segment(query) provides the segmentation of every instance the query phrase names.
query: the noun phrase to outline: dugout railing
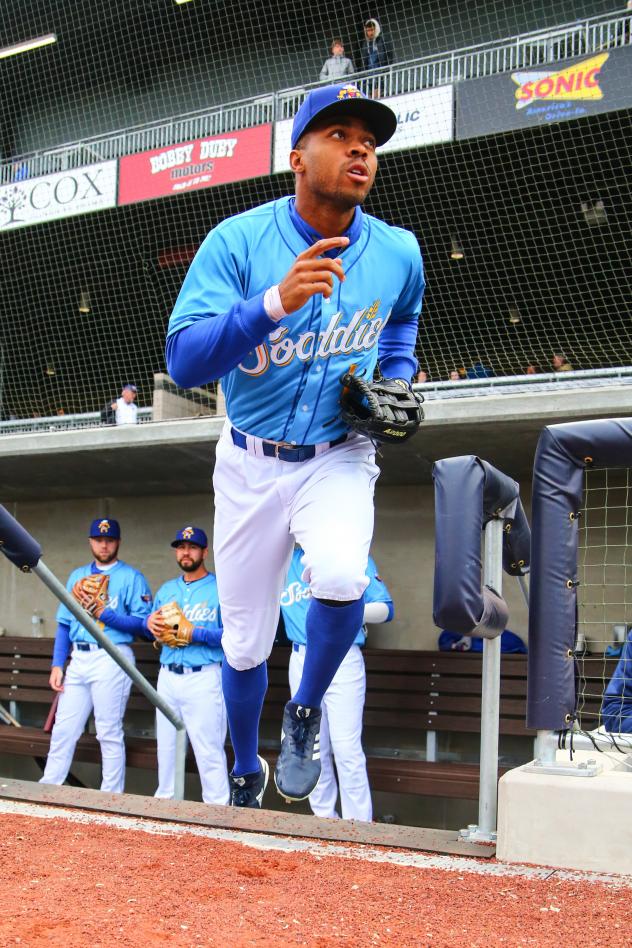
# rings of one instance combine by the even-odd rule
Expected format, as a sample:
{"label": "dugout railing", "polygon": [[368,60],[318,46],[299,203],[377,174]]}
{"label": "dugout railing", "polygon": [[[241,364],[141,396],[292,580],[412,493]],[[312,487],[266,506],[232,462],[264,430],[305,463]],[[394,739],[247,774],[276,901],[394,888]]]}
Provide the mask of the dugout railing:
{"label": "dugout railing", "polygon": [[[372,95],[378,86],[380,97],[396,96],[425,89],[542,65],[603,50],[626,46],[632,44],[632,11],[583,19],[551,29],[535,31],[506,38],[395,64],[373,74],[358,72],[351,79],[366,95]],[[212,108],[112,132],[24,155],[17,155],[0,163],[0,185],[72,169],[198,138],[222,134],[235,130],[292,118],[308,92],[323,83],[318,82],[219,105]]]}
{"label": "dugout railing", "polygon": [[[480,762],[478,826],[469,828],[466,835],[471,840],[486,842],[495,839],[497,807],[500,688],[501,635],[507,624],[508,608],[502,596],[503,571],[524,581],[530,565],[530,530],[519,495],[519,484],[486,462],[474,456],[460,456],[437,461],[432,469],[435,491],[435,571],[433,601],[433,618],[436,625],[467,636],[476,635],[483,637]],[[481,535],[484,531],[483,560],[481,556]]]}

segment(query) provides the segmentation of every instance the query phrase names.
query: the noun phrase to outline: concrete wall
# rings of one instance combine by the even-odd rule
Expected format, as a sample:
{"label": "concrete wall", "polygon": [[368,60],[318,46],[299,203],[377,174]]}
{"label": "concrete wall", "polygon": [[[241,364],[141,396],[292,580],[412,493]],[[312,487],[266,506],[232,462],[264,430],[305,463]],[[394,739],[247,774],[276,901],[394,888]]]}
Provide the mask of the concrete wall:
{"label": "concrete wall", "polygon": [[[9,509],[42,544],[44,561],[64,583],[72,568],[90,560],[86,533],[90,522],[94,517],[111,516],[120,520],[123,534],[121,557],[144,572],[153,590],[176,573],[170,541],[178,528],[192,522],[203,527],[210,535],[212,530],[212,498],[208,495],[195,495],[136,498],[108,498],[8,505]],[[393,596],[396,613],[391,624],[371,628],[369,642],[374,647],[429,649],[436,648],[438,631],[432,623],[432,599],[434,564],[434,503],[432,487],[389,487],[377,489],[375,538],[372,553]],[[56,602],[37,577],[20,573],[0,556],[0,623],[11,635],[54,635]],[[510,627],[526,639],[526,612],[517,581],[507,579],[507,596],[510,607]],[[43,619],[43,623],[34,625],[31,620],[34,613]]]}

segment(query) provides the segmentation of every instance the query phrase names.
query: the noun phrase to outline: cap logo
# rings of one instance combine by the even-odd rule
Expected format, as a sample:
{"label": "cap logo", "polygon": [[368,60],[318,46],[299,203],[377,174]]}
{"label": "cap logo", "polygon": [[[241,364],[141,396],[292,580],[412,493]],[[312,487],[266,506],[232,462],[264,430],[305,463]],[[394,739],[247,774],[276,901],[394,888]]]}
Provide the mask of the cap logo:
{"label": "cap logo", "polygon": [[182,530],[182,538],[186,540],[189,540],[194,534],[194,529],[191,527],[187,527]]}
{"label": "cap logo", "polygon": [[356,87],[351,85],[341,88],[337,94],[337,99],[341,100],[353,98],[364,98],[363,93]]}
{"label": "cap logo", "polygon": [[98,525],[98,529],[101,534],[107,534],[110,529],[110,522],[107,520],[101,520]]}

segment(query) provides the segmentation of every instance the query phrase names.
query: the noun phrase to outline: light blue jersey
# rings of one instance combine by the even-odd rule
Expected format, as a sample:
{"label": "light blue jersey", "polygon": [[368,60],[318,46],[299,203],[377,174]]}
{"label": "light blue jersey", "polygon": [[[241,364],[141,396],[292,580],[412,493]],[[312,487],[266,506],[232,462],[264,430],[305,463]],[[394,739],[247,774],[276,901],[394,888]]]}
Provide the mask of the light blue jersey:
{"label": "light blue jersey", "polygon": [[173,600],[178,604],[189,621],[194,624],[193,642],[185,647],[173,648],[163,645],[160,655],[160,664],[176,664],[190,667],[199,666],[222,661],[224,651],[219,647],[211,647],[203,642],[196,642],[195,638],[203,638],[204,632],[221,634],[222,626],[216,580],[214,574],[210,573],[203,578],[186,583],[183,576],[166,582],[159,589],[154,602],[155,610]]}
{"label": "light blue jersey", "polygon": [[[152,612],[152,596],[150,588],[142,573],[122,561],[118,561],[111,570],[106,571],[109,578],[107,608],[121,615],[144,618]],[[70,612],[65,605],[60,604],[56,614],[57,622],[69,626],[69,638],[72,643],[83,642],[94,644],[95,640]],[[70,593],[77,581],[99,571],[92,562],[74,570],[70,575],[66,587]],[[115,644],[130,644],[134,638],[131,633],[117,630],[104,625],[103,630]]]}
{"label": "light blue jersey", "polygon": [[[303,566],[301,560],[303,553],[302,549],[296,547],[291,561],[286,586],[281,598],[281,607],[286,633],[289,640],[298,644],[306,644],[306,636],[305,629],[307,613],[311,600],[311,593],[308,585],[302,580]],[[364,603],[375,602],[387,603],[389,611],[387,622],[392,619],[394,612],[393,602],[387,587],[378,574],[376,565],[373,559],[369,557],[366,574],[370,581],[364,595]],[[366,627],[362,626],[357,635],[353,644],[363,645],[366,640]]]}
{"label": "light blue jersey", "polygon": [[[347,430],[340,416],[341,375],[352,367],[372,380],[378,357],[383,376],[411,378],[416,369],[415,345],[424,284],[422,260],[414,234],[387,224],[357,209],[349,231],[350,243],[341,254],[346,280],[334,279],[334,290],[330,300],[317,293],[300,309],[275,324],[263,309],[263,293],[272,285],[280,283],[298,256],[319,238],[297,214],[293,198],[286,197],[222,221],[204,240],[187,274],[170,320],[167,341],[167,361],[171,373],[181,385],[191,386],[221,375],[229,419],[238,430],[264,438],[298,445],[331,441]],[[202,321],[215,326],[201,327],[187,340],[174,338],[184,329]]]}

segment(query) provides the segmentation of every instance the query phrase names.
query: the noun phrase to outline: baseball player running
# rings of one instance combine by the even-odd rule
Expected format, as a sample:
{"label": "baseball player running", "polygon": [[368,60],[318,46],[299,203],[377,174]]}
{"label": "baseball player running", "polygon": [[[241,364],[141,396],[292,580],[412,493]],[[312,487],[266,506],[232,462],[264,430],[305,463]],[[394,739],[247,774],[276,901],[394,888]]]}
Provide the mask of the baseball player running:
{"label": "baseball player running", "polygon": [[231,777],[231,803],[256,808],[267,779],[268,765],[258,754],[258,724],[267,684],[266,660],[273,643],[285,581],[295,538],[304,550],[305,578],[313,594],[306,622],[306,649],[301,684],[283,712],[282,743],[275,774],[276,787],[288,801],[308,798],[321,776],[318,746],[322,699],[363,621],[367,559],[373,531],[373,491],[378,472],[373,441],[351,429],[341,416],[342,376],[351,369],[371,380],[378,362],[383,381],[375,384],[374,406],[397,394],[419,411],[409,383],[418,365],[414,352],[424,281],[420,250],[414,235],[363,213],[360,207],[372,188],[377,170],[376,149],[396,131],[397,117],[385,104],[366,98],[353,86],[323,86],[309,94],[293,120],[290,158],[297,192],[220,222],[207,236],[189,269],[170,320],[166,350],[168,370],[179,386],[193,387],[221,377],[229,415],[217,448],[213,483],[215,500],[214,555],[224,630],[222,680],[235,761]]}
{"label": "baseball player running", "polygon": [[[182,575],[163,584],[157,592],[154,602],[155,611],[146,620],[147,627],[161,647],[157,690],[182,719],[193,748],[201,780],[204,803],[227,804],[229,799],[227,765],[224,747],[227,730],[226,713],[221,689],[222,629],[215,576],[207,570],[205,563],[208,552],[208,541],[205,532],[198,527],[187,526],[178,532],[172,545]],[[159,785],[154,796],[169,799],[174,797],[176,729],[157,709],[156,718]]]}
{"label": "baseball player running", "polygon": [[[45,769],[40,783],[63,784],[70,768],[76,744],[93,709],[102,759],[102,791],[123,792],[125,775],[125,748],[122,722],[131,687],[131,680],[68,610],[62,603],[57,610],[57,628],[49,683],[52,689],[60,695]],[[144,635],[144,620],[151,611],[152,597],[148,583],[142,573],[117,558],[121,535],[118,521],[109,518],[93,520],[89,532],[89,542],[94,561],[73,570],[66,587],[74,596],[103,626],[105,632],[130,661],[135,660],[130,645],[136,635]],[[72,657],[64,677],[64,665],[70,653]]]}
{"label": "baseball player running", "polygon": [[[362,720],[366,688],[365,664],[361,649],[366,640],[366,625],[363,623],[324,696],[321,709],[320,744],[321,777],[309,797],[310,807],[316,816],[338,818],[337,805],[339,781],[342,818],[370,821],[372,817],[372,803],[362,743]],[[303,551],[297,546],[292,558],[286,587],[280,599],[286,634],[292,644],[289,668],[289,682],[292,695],[299,689],[306,649],[306,619],[311,597],[310,589],[303,580]],[[394,610],[390,593],[378,574],[374,560],[369,556],[367,571],[369,583],[364,595],[365,600],[363,622],[373,624],[392,621]],[[335,760],[338,777],[337,783],[333,764]]]}

